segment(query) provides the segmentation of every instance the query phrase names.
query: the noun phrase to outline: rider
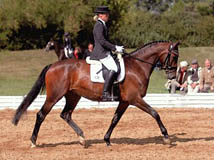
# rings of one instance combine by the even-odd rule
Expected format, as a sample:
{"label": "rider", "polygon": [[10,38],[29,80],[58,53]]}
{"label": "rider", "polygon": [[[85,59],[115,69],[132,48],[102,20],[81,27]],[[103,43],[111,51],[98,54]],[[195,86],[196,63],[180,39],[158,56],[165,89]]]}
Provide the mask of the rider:
{"label": "rider", "polygon": [[71,58],[72,55],[74,50],[73,48],[74,48],[72,44],[70,35],[67,31],[64,35],[64,44],[65,42],[64,51],[67,58]]}
{"label": "rider", "polygon": [[97,20],[95,26],[94,24],[93,34],[94,38],[95,46],[90,59],[99,60],[108,70],[108,72],[106,76],[103,91],[102,100],[105,101],[109,101],[112,99],[110,93],[112,86],[117,74],[118,69],[116,64],[112,56],[110,55],[112,54],[111,51],[122,52],[123,52],[124,47],[115,45],[109,42],[108,37],[108,28],[106,24],[109,18],[109,8],[106,6],[100,6],[96,8],[95,13],[97,17]]}

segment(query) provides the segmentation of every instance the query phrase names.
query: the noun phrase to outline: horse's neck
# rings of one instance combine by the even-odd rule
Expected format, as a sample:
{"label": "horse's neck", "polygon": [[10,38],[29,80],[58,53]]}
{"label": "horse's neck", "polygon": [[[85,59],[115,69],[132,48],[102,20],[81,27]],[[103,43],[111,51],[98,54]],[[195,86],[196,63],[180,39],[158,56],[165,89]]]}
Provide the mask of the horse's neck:
{"label": "horse's neck", "polygon": [[136,65],[136,68],[140,69],[139,70],[139,75],[147,76],[145,77],[148,78],[150,77],[153,70],[159,58],[158,55],[159,57],[158,53],[162,51],[160,50],[162,49],[158,48],[157,49],[153,47],[153,48],[142,49],[138,51],[137,52],[135,55],[133,55],[136,59],[133,60],[136,61],[132,63]]}
{"label": "horse's neck", "polygon": [[151,66],[156,64],[158,57],[158,53],[157,55],[158,50],[151,48],[151,51],[150,48],[149,48],[145,50],[142,49],[142,52],[140,49],[137,54],[133,56],[140,60],[143,60],[139,62],[141,62],[141,65],[149,65]]}
{"label": "horse's neck", "polygon": [[159,58],[159,54],[157,53],[161,53],[164,49],[161,47],[156,47],[154,44],[154,46],[146,48],[147,49],[142,49],[142,51],[139,51],[139,54],[137,54],[137,58],[138,56],[139,58],[144,60],[153,64],[156,63],[157,59]]}
{"label": "horse's neck", "polygon": [[57,43],[55,43],[55,47],[54,45],[55,51],[58,57],[60,56],[60,51],[61,49],[59,44]]}

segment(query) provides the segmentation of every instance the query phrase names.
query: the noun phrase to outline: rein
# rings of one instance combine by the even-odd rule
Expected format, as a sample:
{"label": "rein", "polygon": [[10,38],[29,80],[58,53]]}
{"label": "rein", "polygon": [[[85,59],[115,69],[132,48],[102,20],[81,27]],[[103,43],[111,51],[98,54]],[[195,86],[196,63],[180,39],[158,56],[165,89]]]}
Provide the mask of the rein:
{"label": "rein", "polygon": [[[132,58],[144,63],[146,63],[152,65],[153,66],[154,64],[153,63],[147,62],[139,58],[133,57],[133,56],[131,56],[132,53],[127,53],[124,49],[123,54],[125,56],[129,57],[129,58]],[[134,52],[133,53],[134,53]]]}
{"label": "rein", "polygon": [[[161,65],[161,69],[166,70],[173,70],[178,68],[176,67],[171,67],[171,64],[168,63],[170,63],[170,59],[172,52],[172,44],[171,44],[168,50],[168,54],[165,60],[164,59],[164,63],[165,67],[162,67]],[[135,53],[136,52],[129,53],[127,53],[124,49],[123,54],[123,55],[128,57],[131,58],[135,59],[143,63],[149,64],[153,66],[155,65],[155,64],[142,60],[142,59],[131,56],[133,54],[131,53]],[[176,55],[178,56],[177,53]]]}

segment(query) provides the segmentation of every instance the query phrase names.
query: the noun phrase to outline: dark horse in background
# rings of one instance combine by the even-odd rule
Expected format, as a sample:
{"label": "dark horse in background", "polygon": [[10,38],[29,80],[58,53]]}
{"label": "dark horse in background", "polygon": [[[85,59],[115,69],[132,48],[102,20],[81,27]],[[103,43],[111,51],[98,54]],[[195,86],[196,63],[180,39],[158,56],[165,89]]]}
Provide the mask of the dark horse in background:
{"label": "dark horse in background", "polygon": [[55,42],[52,38],[47,44],[45,48],[45,51],[49,51],[53,49],[54,49],[59,61],[65,59],[67,59],[64,52],[64,45],[60,44],[60,43],[56,41]]}
{"label": "dark horse in background", "polygon": [[[66,59],[68,60],[59,61],[53,64],[47,66],[43,69],[31,90],[17,109],[12,121],[13,125],[17,125],[21,117],[40,92],[41,88],[46,87],[46,92],[47,96],[44,104],[41,109],[37,114],[37,116],[34,129],[31,137],[32,147],[35,147],[38,134],[41,125],[47,115],[55,104],[64,96],[66,100],[66,103],[60,116],[72,127],[79,137],[81,144],[85,145],[85,141],[83,132],[79,127],[72,119],[72,114],[80,99],[82,97],[95,101],[102,101],[101,97],[103,89],[103,84],[99,83],[94,83],[90,81],[90,73],[89,66],[85,60],[71,59]],[[165,69],[169,79],[175,77],[177,66],[177,62],[179,54],[178,49],[178,43],[175,43],[163,41],[158,41],[147,44],[140,48],[130,53],[123,56],[126,70],[126,75],[124,80],[119,84],[120,94],[119,104],[115,112],[109,128],[104,137],[105,144],[110,145],[110,137],[113,130],[130,104],[133,105],[151,115],[156,121],[164,137],[164,141],[170,142],[167,131],[162,122],[158,113],[142,99],[146,94],[151,74],[158,61],[162,64],[162,69]]]}

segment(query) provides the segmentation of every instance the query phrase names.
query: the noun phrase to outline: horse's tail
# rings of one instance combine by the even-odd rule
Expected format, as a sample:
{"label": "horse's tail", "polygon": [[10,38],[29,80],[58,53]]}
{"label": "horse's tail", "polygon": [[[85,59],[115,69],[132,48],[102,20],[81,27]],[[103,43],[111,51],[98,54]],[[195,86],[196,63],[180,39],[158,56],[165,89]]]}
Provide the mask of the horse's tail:
{"label": "horse's tail", "polygon": [[22,115],[27,109],[35,99],[38,95],[41,90],[45,87],[45,76],[51,65],[51,64],[44,67],[44,68],[40,74],[38,78],[30,91],[24,99],[17,109],[13,119],[12,122],[15,125],[17,125]]}

